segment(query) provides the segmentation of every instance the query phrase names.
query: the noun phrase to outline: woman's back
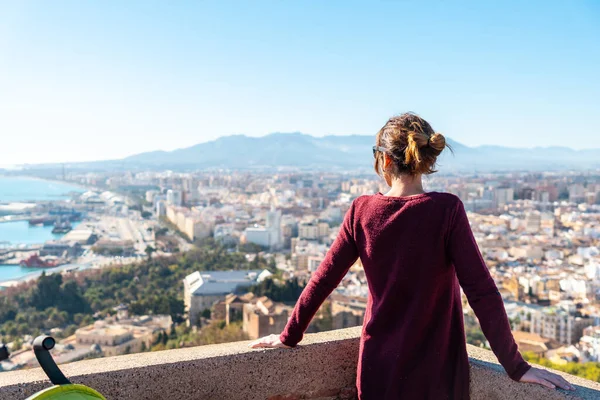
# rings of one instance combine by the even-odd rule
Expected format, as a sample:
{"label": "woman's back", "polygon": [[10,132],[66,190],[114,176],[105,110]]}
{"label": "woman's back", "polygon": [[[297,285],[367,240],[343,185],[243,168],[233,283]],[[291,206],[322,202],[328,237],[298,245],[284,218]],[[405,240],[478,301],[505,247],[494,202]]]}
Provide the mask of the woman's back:
{"label": "woman's back", "polygon": [[512,336],[501,298],[475,243],[462,202],[452,194],[432,192],[406,197],[389,197],[380,193],[356,198],[347,213],[338,235],[326,257],[303,292],[281,337],[282,343],[292,346],[299,342],[310,321],[324,300],[339,283],[359,256],[366,274],[369,287],[369,296],[364,320],[357,380],[360,399],[439,398],[469,398],[469,369],[465,343],[459,279],[481,323],[483,331],[494,349],[503,349],[496,355],[511,377],[517,380],[529,368],[518,352]]}
{"label": "woman's back", "polygon": [[369,286],[369,314],[365,320],[365,332],[369,335],[385,334],[400,327],[413,331],[432,327],[428,320],[425,324],[423,313],[431,314],[437,308],[447,309],[451,286],[454,281],[453,271],[446,252],[447,233],[452,210],[456,205],[457,198],[450,194],[433,192],[409,197],[390,197],[378,194],[371,196],[362,196],[355,200],[354,238],[357,244],[358,254],[363,265]]}
{"label": "woman's back", "polygon": [[[354,239],[367,277],[372,304],[378,315],[392,313],[396,315],[427,310],[416,305],[435,302],[437,296],[444,295],[438,291],[452,281],[452,269],[446,253],[447,234],[452,212],[458,200],[454,195],[443,193],[432,192],[414,196],[402,197],[388,197],[379,193],[371,196],[361,196],[355,200]],[[389,324],[389,322],[371,320],[367,330],[376,324]]]}
{"label": "woman's back", "polygon": [[[363,264],[369,286],[368,310],[364,322],[358,387],[362,398],[408,398],[413,395],[422,398],[463,398],[469,382],[461,379],[468,367],[465,351],[461,317],[460,292],[447,250],[449,229],[459,199],[451,194],[433,192],[407,197],[389,197],[379,193],[372,196],[363,196],[355,200],[354,234],[359,256]],[[432,375],[439,379],[426,381]],[[375,381],[389,384],[374,385]]]}

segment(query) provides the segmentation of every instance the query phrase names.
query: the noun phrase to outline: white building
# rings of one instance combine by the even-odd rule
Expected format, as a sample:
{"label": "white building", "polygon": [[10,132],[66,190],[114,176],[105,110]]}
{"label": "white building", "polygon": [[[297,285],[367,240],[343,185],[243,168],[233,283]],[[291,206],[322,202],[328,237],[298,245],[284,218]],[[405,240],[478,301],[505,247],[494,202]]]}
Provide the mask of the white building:
{"label": "white building", "polygon": [[271,233],[270,242],[270,247],[278,248],[282,245],[281,221],[281,211],[272,207],[270,211],[267,213],[266,222],[266,227]]}
{"label": "white building", "polygon": [[271,247],[272,239],[271,241],[272,234],[271,230],[270,230],[265,227],[254,226],[256,227],[250,227],[246,228],[245,233],[244,231],[246,242],[253,243],[265,247]]}
{"label": "white building", "polygon": [[574,277],[568,277],[559,281],[560,289],[566,293],[570,297],[580,299],[585,298],[588,291],[587,284],[586,280],[582,279],[578,279]]}
{"label": "white building", "polygon": [[600,326],[591,326],[583,329],[583,335],[579,341],[579,346],[581,350],[584,360],[581,361],[589,361],[596,362],[600,361]]}
{"label": "white building", "polygon": [[184,280],[184,301],[185,309],[188,315],[188,325],[197,325],[200,315],[203,311],[212,307],[215,302],[224,300],[227,294],[233,293],[240,289],[262,281],[272,274],[267,270],[259,270],[233,271],[207,271],[201,272],[197,271],[187,276]]}
{"label": "white building", "polygon": [[312,222],[304,222],[299,224],[298,229],[298,238],[306,240],[317,240],[319,237],[319,229],[318,225]]}
{"label": "white building", "polygon": [[148,203],[153,203],[154,201],[155,195],[156,197],[159,193],[158,191],[154,190],[148,190],[147,192],[146,190],[145,198]]}
{"label": "white building", "polygon": [[586,275],[588,278],[593,280],[600,279],[600,264],[595,262],[590,262],[584,266],[584,270]]}
{"label": "white building", "polygon": [[178,207],[182,205],[182,195],[181,191],[177,190],[173,190],[171,189],[167,191],[167,204]]}
{"label": "white building", "polygon": [[246,228],[244,235],[247,242],[257,244],[264,247],[272,248],[280,248],[283,243],[283,238],[281,224],[281,211],[271,208],[266,217],[266,226],[255,226]]}
{"label": "white building", "polygon": [[493,204],[494,202],[495,207],[500,207],[509,203],[513,202],[514,198],[514,190],[511,188],[496,188],[494,194],[494,199]]}
{"label": "white building", "polygon": [[526,216],[525,220],[526,232],[531,233],[537,233],[540,231],[542,218],[540,213],[536,211],[529,213]]}

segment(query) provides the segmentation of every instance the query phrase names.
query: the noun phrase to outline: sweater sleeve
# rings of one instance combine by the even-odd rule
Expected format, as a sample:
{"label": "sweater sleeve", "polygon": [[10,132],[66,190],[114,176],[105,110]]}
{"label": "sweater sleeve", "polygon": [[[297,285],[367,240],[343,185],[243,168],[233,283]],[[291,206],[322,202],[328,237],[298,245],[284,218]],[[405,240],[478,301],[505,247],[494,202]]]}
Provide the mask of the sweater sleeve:
{"label": "sweater sleeve", "polygon": [[337,236],[322,262],[312,276],[299,298],[285,328],[280,337],[281,343],[293,347],[302,340],[303,335],[312,319],[324,301],[339,284],[349,269],[359,257],[353,233],[354,201],[346,214]]}
{"label": "sweater sleeve", "polygon": [[456,271],[459,282],[466,296],[480,323],[483,332],[497,358],[511,379],[518,381],[531,367],[522,357],[514,340],[501,296],[493,279],[482,257],[470,226],[462,201],[458,200],[448,236],[449,254]]}

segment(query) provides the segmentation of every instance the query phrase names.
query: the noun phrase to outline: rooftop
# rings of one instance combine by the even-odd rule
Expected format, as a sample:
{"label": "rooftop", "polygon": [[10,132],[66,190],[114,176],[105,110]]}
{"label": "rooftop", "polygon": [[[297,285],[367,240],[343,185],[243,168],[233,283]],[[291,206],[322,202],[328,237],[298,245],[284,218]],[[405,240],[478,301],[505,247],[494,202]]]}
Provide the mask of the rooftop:
{"label": "rooftop", "polygon": [[[354,385],[361,327],[307,335],[300,346],[291,350],[252,350],[247,347],[248,342],[240,342],[88,360],[63,365],[61,369],[73,382],[87,385],[97,390],[109,399],[148,399],[167,398],[180,399],[279,400],[312,399],[330,400],[355,398]],[[471,370],[471,396],[473,400],[534,399],[552,400],[559,399],[600,399],[600,384],[559,372],[578,388],[575,392],[548,389],[537,385],[517,383],[509,379],[491,352],[468,345]],[[49,386],[47,379],[40,369],[0,373],[0,400],[19,400]]]}
{"label": "rooftop", "polygon": [[223,294],[235,292],[238,286],[249,285],[262,280],[271,274],[266,270],[233,270],[231,271],[205,271],[201,273],[197,271],[185,277],[185,282],[189,287],[190,293],[197,296],[217,294]]}

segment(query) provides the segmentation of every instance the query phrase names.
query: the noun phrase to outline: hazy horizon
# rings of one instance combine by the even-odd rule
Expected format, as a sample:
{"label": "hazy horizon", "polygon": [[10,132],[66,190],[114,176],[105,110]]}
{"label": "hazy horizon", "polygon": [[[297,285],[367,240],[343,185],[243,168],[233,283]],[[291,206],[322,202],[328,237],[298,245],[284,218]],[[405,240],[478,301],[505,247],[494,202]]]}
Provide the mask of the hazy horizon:
{"label": "hazy horizon", "polygon": [[159,150],[172,151],[237,133],[257,138],[272,132],[302,132],[318,137],[329,135],[374,135],[390,116],[412,110],[427,119],[437,131],[467,146],[493,145],[523,148],[541,147],[600,148],[600,80],[596,79],[600,64],[600,3],[551,1],[448,4],[434,1],[414,3],[339,2],[293,4],[270,1],[222,3],[179,2],[178,6],[146,1],[87,3],[72,1],[49,3],[41,1],[0,2],[0,165],[31,164],[119,159],[136,154]]}
{"label": "hazy horizon", "polygon": [[[302,132],[295,131],[293,132],[272,132],[264,135],[254,136],[239,134],[224,135],[218,138],[208,140],[193,144],[189,146],[167,150],[163,149],[156,149],[143,152],[138,152],[126,155],[124,157],[111,159],[106,158],[102,158],[79,161],[77,160],[62,160],[45,163],[24,163],[14,164],[0,163],[0,169],[10,169],[21,166],[26,165],[53,164],[64,164],[84,162],[110,161],[119,160],[138,155],[156,152],[172,152],[185,149],[199,145],[212,142],[222,138],[236,136],[243,136],[251,138],[263,138],[275,134],[281,134],[285,135],[294,134],[298,134],[305,135],[317,138],[321,138],[329,136],[372,136],[370,135],[353,134],[341,135],[327,135],[317,136]],[[451,137],[445,137],[450,141],[457,142],[461,145],[472,148],[491,147],[498,147],[519,150],[526,150],[538,148],[542,149],[557,148],[561,148],[575,151],[596,150],[600,150],[600,147],[585,149],[577,149],[567,146],[539,146],[519,147],[519,146],[484,144],[476,146],[472,146],[455,140]],[[370,154],[370,148],[365,148],[365,154]],[[373,134],[373,139],[376,137]]]}

